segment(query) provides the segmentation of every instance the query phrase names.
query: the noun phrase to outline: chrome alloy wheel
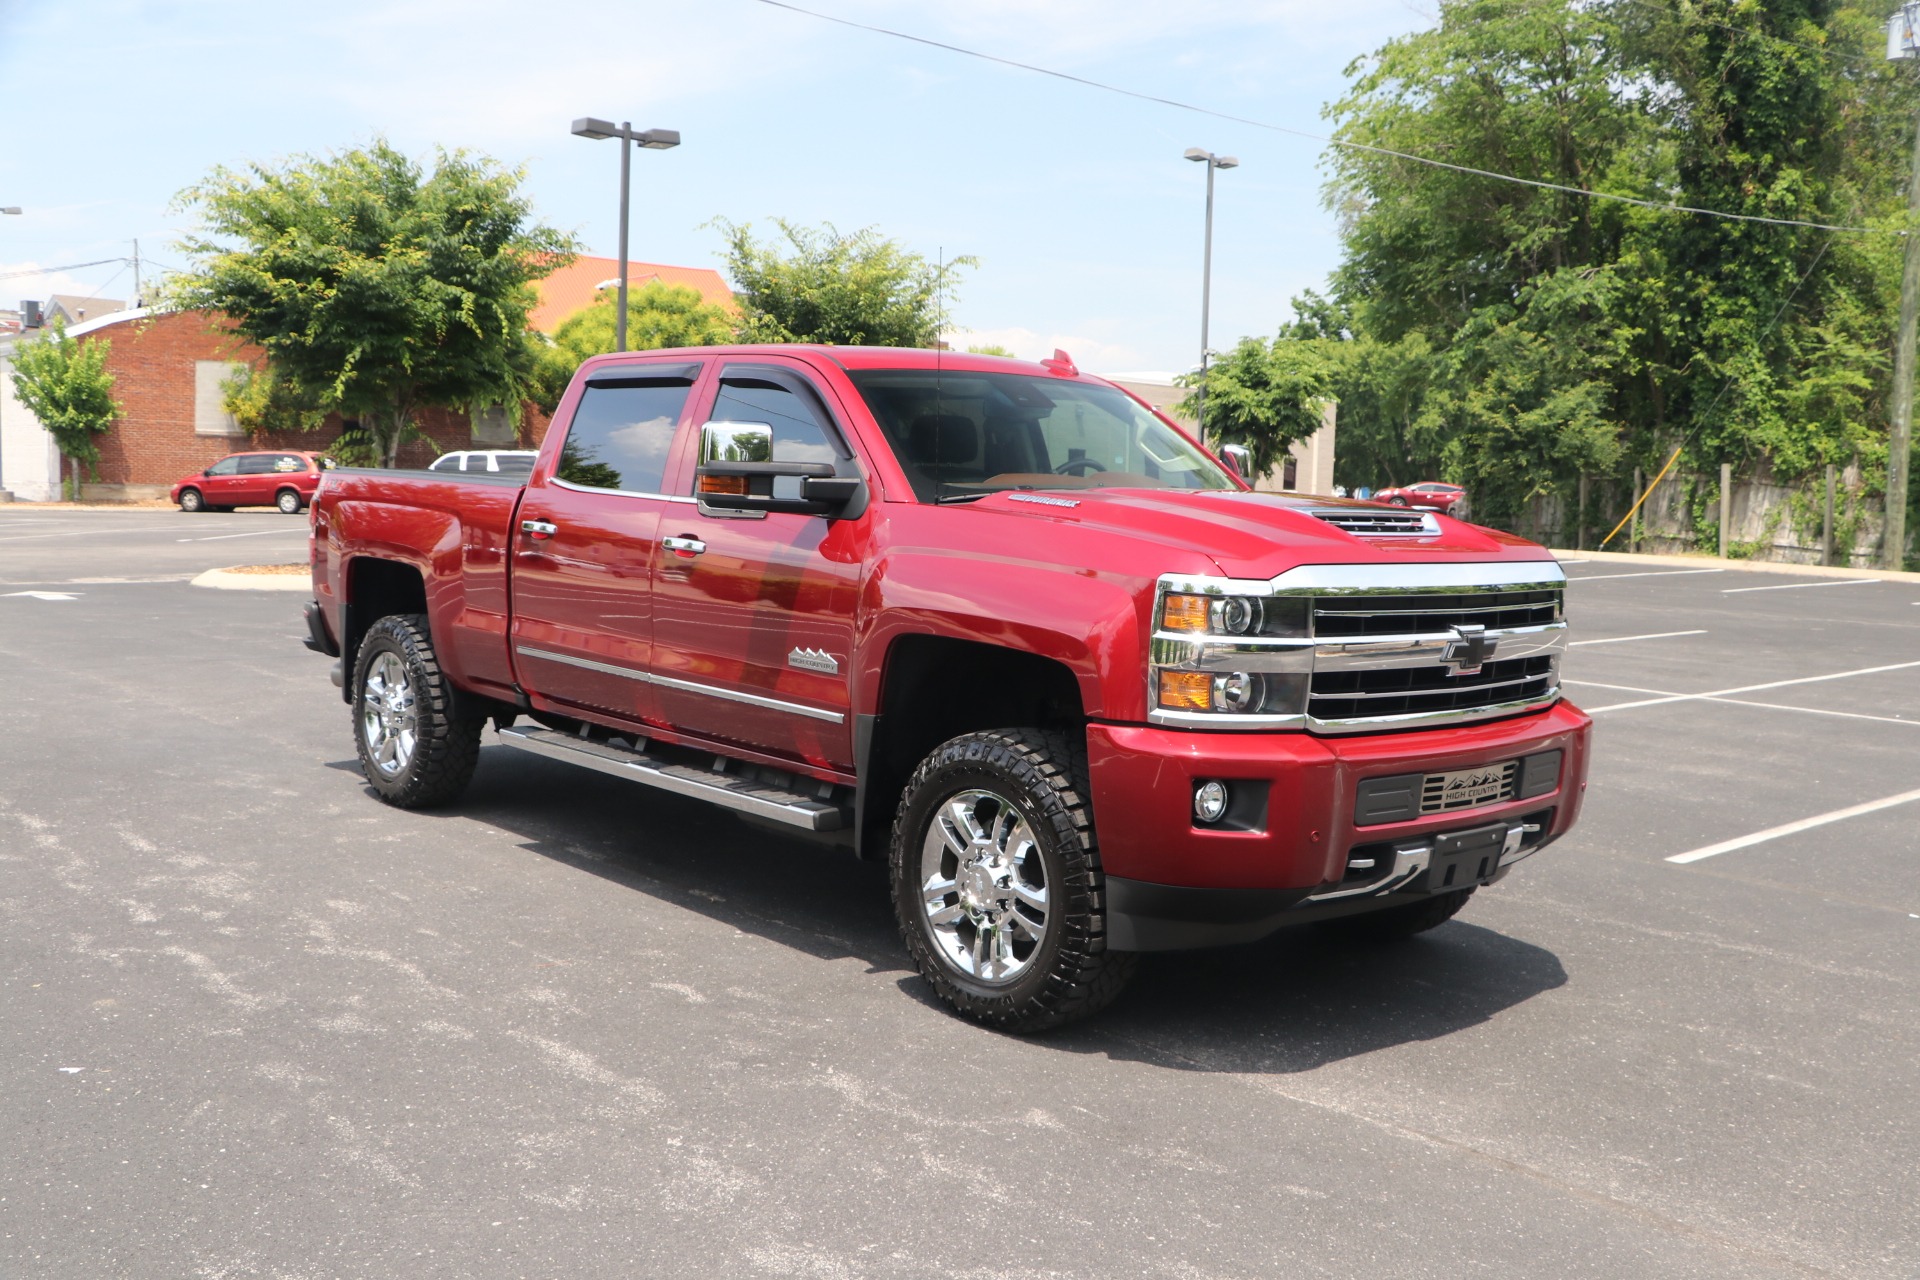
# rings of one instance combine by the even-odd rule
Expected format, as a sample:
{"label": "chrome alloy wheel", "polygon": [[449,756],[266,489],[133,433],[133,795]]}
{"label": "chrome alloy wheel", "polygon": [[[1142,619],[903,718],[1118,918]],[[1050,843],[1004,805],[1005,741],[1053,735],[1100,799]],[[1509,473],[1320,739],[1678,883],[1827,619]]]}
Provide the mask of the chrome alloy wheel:
{"label": "chrome alloy wheel", "polygon": [[1031,828],[1011,802],[988,790],[964,790],[945,801],[934,814],[924,837],[920,862],[922,909],[935,946],[949,965],[975,981],[996,986],[1011,984],[1024,975],[1045,942],[1049,918],[1049,900],[1044,861]]}
{"label": "chrome alloy wheel", "polygon": [[413,757],[418,741],[415,689],[401,657],[391,652],[382,652],[373,661],[366,673],[362,694],[362,730],[368,753],[374,765],[384,776],[395,777],[404,771]]}

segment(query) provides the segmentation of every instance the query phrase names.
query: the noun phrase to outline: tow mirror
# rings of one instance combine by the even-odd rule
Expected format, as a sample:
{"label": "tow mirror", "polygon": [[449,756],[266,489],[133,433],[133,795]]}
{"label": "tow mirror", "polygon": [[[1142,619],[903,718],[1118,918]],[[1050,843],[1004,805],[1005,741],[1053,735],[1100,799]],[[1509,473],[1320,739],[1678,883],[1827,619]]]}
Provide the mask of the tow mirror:
{"label": "tow mirror", "polygon": [[865,486],[858,476],[840,476],[831,462],[773,461],[773,429],[769,424],[715,421],[702,426],[696,493],[703,513],[758,516],[773,512],[839,517],[858,513]]}
{"label": "tow mirror", "polygon": [[1246,447],[1238,444],[1225,444],[1220,447],[1219,456],[1225,468],[1237,478],[1250,483],[1249,476],[1252,464],[1252,451]]}

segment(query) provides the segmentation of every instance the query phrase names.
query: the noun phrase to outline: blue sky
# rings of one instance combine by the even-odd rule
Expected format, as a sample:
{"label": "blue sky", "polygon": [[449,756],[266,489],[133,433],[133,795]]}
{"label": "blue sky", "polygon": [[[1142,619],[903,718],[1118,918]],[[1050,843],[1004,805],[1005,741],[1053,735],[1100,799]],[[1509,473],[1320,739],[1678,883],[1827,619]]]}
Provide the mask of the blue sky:
{"label": "blue sky", "polygon": [[[171,198],[211,168],[353,146],[379,134],[414,154],[456,145],[527,167],[529,191],[543,219],[580,234],[589,253],[614,254],[618,160],[614,145],[571,138],[569,120],[586,114],[681,130],[681,149],[635,155],[634,257],[688,265],[721,265],[713,218],[874,226],[920,253],[979,257],[950,311],[964,342],[998,341],[1030,356],[1063,346],[1091,371],[1179,371],[1197,360],[1204,169],[1180,158],[1190,145],[1239,156],[1243,167],[1218,176],[1212,336],[1216,350],[1244,334],[1271,334],[1300,290],[1321,285],[1339,257],[1335,217],[1322,207],[1319,144],[1116,96],[784,12],[750,0],[506,3],[495,0],[341,0],[301,6],[210,0],[0,0],[0,78],[12,101],[0,147],[0,204],[25,206],[25,216],[0,218],[0,274],[127,255],[135,236],[153,263],[179,265],[172,243],[188,223]],[[974,0],[946,7],[891,0],[799,0],[808,7],[1310,132],[1325,132],[1320,109],[1343,92],[1348,61],[1432,20],[1423,0],[1055,0]],[[0,279],[0,305],[57,291],[129,297],[131,279],[116,264],[53,276]]]}

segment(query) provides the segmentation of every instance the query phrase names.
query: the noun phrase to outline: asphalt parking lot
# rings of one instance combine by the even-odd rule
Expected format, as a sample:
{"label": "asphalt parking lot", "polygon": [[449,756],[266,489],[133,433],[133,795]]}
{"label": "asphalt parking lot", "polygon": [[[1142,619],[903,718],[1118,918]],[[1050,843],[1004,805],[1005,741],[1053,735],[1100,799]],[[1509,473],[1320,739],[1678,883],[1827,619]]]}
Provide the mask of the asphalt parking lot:
{"label": "asphalt parking lot", "polygon": [[304,521],[271,513],[0,511],[0,646],[12,728],[0,745],[0,1276],[47,1277],[1115,1276],[1915,1277],[1920,1265],[1920,584],[1572,561],[1570,692],[1599,725],[1583,825],[1429,936],[1373,950],[1308,930],[1230,951],[1154,957],[1125,1001],[1095,1022],[1029,1041],[985,1033],[937,1009],[894,937],[881,873],[698,805],[491,745],[467,803],[441,814],[399,814],[369,798],[326,661],[300,648],[299,595],[194,589],[202,568],[302,558]]}

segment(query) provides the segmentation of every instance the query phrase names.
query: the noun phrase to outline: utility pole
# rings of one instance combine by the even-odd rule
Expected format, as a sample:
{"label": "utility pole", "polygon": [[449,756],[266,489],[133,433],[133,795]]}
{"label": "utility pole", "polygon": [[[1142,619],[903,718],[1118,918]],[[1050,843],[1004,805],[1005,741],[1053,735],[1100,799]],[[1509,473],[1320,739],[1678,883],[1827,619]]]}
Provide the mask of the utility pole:
{"label": "utility pole", "polygon": [[1184,159],[1207,164],[1207,176],[1203,262],[1203,285],[1200,377],[1196,394],[1196,428],[1204,445],[1206,439],[1204,408],[1209,352],[1210,290],[1214,194],[1214,176],[1216,170],[1236,168],[1239,163],[1235,157],[1216,155],[1201,148],[1190,148],[1184,154]]}
{"label": "utility pole", "polygon": [[137,309],[142,305],[141,276],[141,266],[138,242],[137,238],[132,241],[133,249],[132,265],[133,277],[133,307]]}
{"label": "utility pole", "polygon": [[[1920,115],[1916,116],[1914,153],[1908,187],[1910,223],[1905,238],[1893,385],[1893,410],[1890,428],[1883,544],[1884,567],[1897,571],[1904,566],[1909,455],[1911,450],[1917,313],[1920,307],[1920,229]],[[1915,30],[1920,21],[1920,4],[1906,2],[1889,20],[1888,59],[1895,60],[1920,58],[1920,39]]]}

